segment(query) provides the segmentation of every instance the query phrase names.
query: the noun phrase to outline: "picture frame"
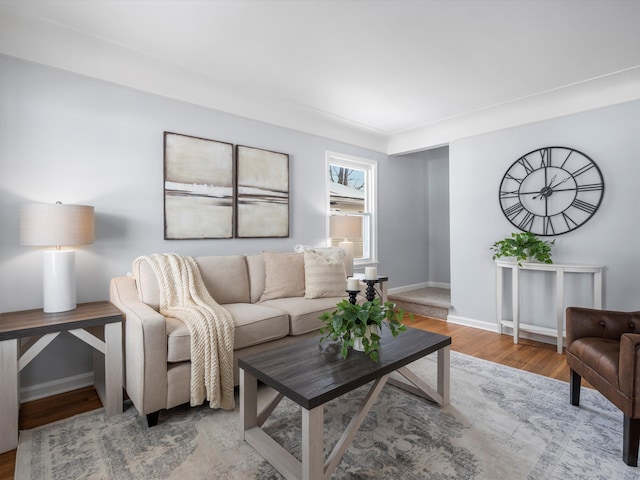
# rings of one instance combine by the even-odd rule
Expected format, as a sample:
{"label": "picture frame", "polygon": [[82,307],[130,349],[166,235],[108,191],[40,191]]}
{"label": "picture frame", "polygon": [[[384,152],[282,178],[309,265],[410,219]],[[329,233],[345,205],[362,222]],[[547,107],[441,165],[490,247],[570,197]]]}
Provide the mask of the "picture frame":
{"label": "picture frame", "polygon": [[289,237],[289,155],[247,146],[236,145],[236,238],[284,238]]}
{"label": "picture frame", "polygon": [[164,131],[164,240],[201,239],[234,238],[234,208],[235,190],[233,144],[192,136]]}

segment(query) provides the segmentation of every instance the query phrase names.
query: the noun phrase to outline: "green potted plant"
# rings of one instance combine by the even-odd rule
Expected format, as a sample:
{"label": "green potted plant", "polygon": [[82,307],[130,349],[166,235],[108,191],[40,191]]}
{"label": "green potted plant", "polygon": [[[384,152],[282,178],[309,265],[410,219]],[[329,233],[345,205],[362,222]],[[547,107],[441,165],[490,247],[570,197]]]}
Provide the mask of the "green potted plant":
{"label": "green potted plant", "polygon": [[373,360],[377,362],[381,329],[385,324],[395,338],[401,332],[406,330],[406,326],[402,322],[405,312],[390,302],[380,303],[380,298],[376,298],[372,301],[367,301],[361,304],[351,303],[346,299],[337,304],[336,309],[331,312],[324,312],[319,319],[326,324],[320,331],[323,336],[320,341],[327,339],[337,340],[341,342],[341,353],[343,358],[347,357],[349,348],[360,349]]}
{"label": "green potted plant", "polygon": [[494,253],[493,260],[503,257],[514,257],[520,267],[522,261],[534,260],[542,263],[553,264],[551,257],[551,246],[555,244],[555,239],[552,241],[545,241],[540,239],[535,235],[529,232],[520,232],[518,233],[512,233],[510,237],[495,242],[491,247]]}

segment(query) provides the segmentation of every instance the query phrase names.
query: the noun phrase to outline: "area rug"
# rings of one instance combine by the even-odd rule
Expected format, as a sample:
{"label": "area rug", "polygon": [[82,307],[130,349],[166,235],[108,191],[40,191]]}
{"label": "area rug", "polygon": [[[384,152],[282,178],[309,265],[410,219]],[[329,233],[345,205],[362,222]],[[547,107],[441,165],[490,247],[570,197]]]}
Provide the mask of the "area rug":
{"label": "area rug", "polygon": [[[580,408],[569,405],[569,387],[567,383],[451,352],[451,404],[443,408],[387,384],[344,456],[333,477],[337,479],[563,479],[618,479],[623,480],[640,479],[640,469],[626,466],[622,460],[622,414],[596,391],[583,388]],[[130,405],[123,414],[105,420],[104,410],[97,410],[35,429],[21,432],[16,461],[16,479],[182,479],[278,479],[283,478],[247,444],[242,441],[239,426],[239,406],[233,411],[212,410],[205,406],[197,408],[180,407],[162,413],[157,427],[147,428],[145,420]],[[285,399],[265,424],[265,429],[300,459],[300,407]],[[331,451],[365,391],[361,388],[325,406],[325,452]],[[413,364],[413,370],[428,381],[436,375],[435,358],[428,357]]]}

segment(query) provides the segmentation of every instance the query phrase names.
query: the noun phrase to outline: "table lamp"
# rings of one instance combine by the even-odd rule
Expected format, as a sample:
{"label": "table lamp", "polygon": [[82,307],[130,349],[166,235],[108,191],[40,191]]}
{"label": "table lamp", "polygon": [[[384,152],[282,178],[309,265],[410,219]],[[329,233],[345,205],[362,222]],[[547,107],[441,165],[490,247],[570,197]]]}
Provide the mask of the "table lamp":
{"label": "table lamp", "polygon": [[94,243],[95,234],[94,207],[81,205],[68,205],[58,202],[54,204],[26,204],[21,206],[20,215],[20,241],[22,245],[56,247],[43,251],[43,270],[44,312],[49,313],[68,311],[76,308],[75,250],[61,249],[62,246],[84,245]]}
{"label": "table lamp", "polygon": [[344,240],[337,245],[345,250],[346,259],[345,264],[347,277],[353,276],[353,243],[347,239],[352,238],[361,238],[362,232],[362,218],[358,216],[340,215],[330,215],[329,234],[331,238],[343,238]]}

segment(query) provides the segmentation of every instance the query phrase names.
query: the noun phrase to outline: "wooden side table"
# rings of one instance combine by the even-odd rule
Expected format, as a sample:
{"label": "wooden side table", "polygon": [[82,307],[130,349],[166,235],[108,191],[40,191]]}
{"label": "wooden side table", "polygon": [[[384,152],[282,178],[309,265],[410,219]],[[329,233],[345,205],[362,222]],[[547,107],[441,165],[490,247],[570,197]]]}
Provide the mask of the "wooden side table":
{"label": "wooden side table", "polygon": [[[62,332],[69,332],[102,354],[94,356],[94,382],[99,396],[108,417],[123,412],[123,394],[122,313],[108,301],[79,304],[75,310],[57,313],[44,313],[42,309],[12,312],[0,314],[0,432],[0,453],[15,449],[18,442],[19,386],[19,372]],[[93,327],[104,327],[104,341],[87,330]],[[21,348],[20,340],[24,337],[31,337]],[[104,362],[104,369],[95,367]]]}
{"label": "wooden side table", "polygon": [[[383,303],[388,301],[388,285],[387,283],[390,277],[386,276],[379,276],[377,277],[379,288],[379,292],[382,304]],[[363,273],[355,273],[351,276],[359,279],[361,283],[364,282],[365,277]]]}

